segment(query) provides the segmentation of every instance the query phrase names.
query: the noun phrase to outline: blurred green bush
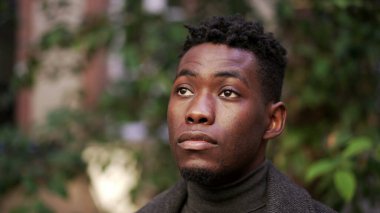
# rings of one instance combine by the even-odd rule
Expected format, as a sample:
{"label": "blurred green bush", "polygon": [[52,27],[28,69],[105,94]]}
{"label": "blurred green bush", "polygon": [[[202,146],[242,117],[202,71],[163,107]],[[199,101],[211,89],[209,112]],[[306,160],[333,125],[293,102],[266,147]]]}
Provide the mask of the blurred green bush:
{"label": "blurred green bush", "polygon": [[280,140],[272,145],[275,151],[272,155],[275,162],[290,174],[307,186],[314,196],[339,210],[344,208],[349,211],[362,212],[363,202],[374,203],[379,200],[380,174],[379,168],[380,164],[379,146],[380,138],[380,31],[376,30],[376,26],[380,24],[380,4],[372,1],[310,1],[309,10],[296,10],[291,4],[283,2],[278,6],[279,25],[282,29],[282,36],[289,46],[290,54],[290,62],[287,75],[284,98],[287,104],[289,113],[287,131]]}

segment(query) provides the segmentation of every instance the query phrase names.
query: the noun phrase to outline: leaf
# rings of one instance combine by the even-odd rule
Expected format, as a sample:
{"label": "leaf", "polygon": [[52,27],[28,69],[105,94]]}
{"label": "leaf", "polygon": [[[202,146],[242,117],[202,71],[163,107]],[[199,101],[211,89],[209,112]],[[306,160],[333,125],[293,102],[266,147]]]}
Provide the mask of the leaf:
{"label": "leaf", "polygon": [[67,198],[68,196],[68,194],[66,188],[66,183],[67,179],[61,175],[59,174],[55,174],[57,175],[53,175],[53,176],[49,181],[48,185],[48,189],[50,189],[50,190],[63,198]]}
{"label": "leaf", "polygon": [[334,169],[335,165],[335,161],[333,161],[329,159],[324,159],[326,160],[321,160],[311,165],[306,174],[306,181],[309,182],[320,176],[325,174],[329,172]]}
{"label": "leaf", "polygon": [[354,174],[350,171],[340,170],[334,173],[334,183],[337,190],[339,194],[345,201],[346,202],[348,202],[352,200],[354,193],[356,189],[356,180]]}
{"label": "leaf", "polygon": [[350,144],[346,148],[343,152],[342,156],[345,158],[348,158],[356,156],[372,148],[372,145],[371,140],[365,137],[358,137],[349,141]]}

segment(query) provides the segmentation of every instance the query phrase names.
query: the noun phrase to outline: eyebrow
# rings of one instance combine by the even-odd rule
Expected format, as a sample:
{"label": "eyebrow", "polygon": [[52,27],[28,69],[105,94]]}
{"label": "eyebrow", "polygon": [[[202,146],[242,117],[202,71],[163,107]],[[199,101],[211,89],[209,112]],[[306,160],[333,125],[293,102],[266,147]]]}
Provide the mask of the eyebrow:
{"label": "eyebrow", "polygon": [[[248,86],[249,85],[247,79],[242,76],[239,72],[231,70],[227,71],[219,71],[213,75],[215,76],[213,77],[220,78],[234,78],[238,79]],[[186,69],[183,69],[178,72],[175,78],[176,79],[182,76],[198,77],[198,73],[194,71]]]}
{"label": "eyebrow", "polygon": [[247,79],[242,76],[239,72],[231,70],[232,71],[220,71],[215,74],[214,73],[214,77],[227,78],[234,78],[238,79],[248,86],[249,85]]}
{"label": "eyebrow", "polygon": [[177,74],[175,78],[176,79],[182,76],[186,76],[197,77],[198,74],[194,71],[186,69],[182,69],[184,70],[180,70]]}

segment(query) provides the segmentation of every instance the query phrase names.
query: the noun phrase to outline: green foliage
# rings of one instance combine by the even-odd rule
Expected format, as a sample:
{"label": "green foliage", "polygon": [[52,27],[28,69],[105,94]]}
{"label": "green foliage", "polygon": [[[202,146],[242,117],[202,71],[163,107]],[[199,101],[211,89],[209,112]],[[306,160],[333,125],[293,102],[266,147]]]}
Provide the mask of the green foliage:
{"label": "green foliage", "polygon": [[81,28],[77,31],[71,44],[72,47],[82,51],[86,53],[89,58],[96,50],[100,48],[104,48],[108,46],[114,34],[114,30],[110,22],[106,18],[102,17],[89,17],[83,24]]}
{"label": "green foliage", "polygon": [[[308,182],[321,178],[328,182],[333,181],[334,186],[338,193],[343,199],[346,202],[351,202],[354,196],[356,189],[357,183],[357,179],[354,174],[355,164],[357,160],[355,157],[359,157],[366,154],[370,151],[372,145],[371,141],[367,138],[363,137],[359,137],[351,140],[347,146],[339,153],[335,156],[319,160],[311,164],[307,171],[305,179]],[[321,187],[329,187],[330,183],[326,186]]]}
{"label": "green foliage", "polygon": [[[380,35],[376,28],[380,23],[380,5],[372,1],[356,1],[337,0],[333,1],[307,1],[307,8],[298,10],[295,5],[287,1],[281,1],[278,6],[278,18],[281,29],[283,40],[290,45],[289,67],[286,76],[284,100],[288,107],[288,123],[286,132],[273,148],[274,162],[298,179],[304,179],[313,196],[337,209],[352,208],[361,213],[360,200],[367,200],[371,202],[379,198],[374,191],[380,190],[378,181],[371,181],[380,178],[380,171],[374,168],[380,165],[377,151],[379,147],[380,107],[380,74],[379,69],[380,57]],[[294,171],[295,164],[303,166]],[[294,140],[298,141],[296,146],[288,144],[295,144]],[[296,139],[292,135],[300,135]],[[295,152],[304,154],[294,155]]]}
{"label": "green foliage", "polygon": [[105,127],[105,123],[104,118],[95,111],[73,110],[65,108],[61,108],[56,110],[52,112],[47,116],[46,123],[42,126],[36,128],[36,133],[33,135],[39,140],[43,140],[52,141],[64,145],[68,144],[79,149],[81,149],[85,144],[93,139],[97,139],[99,141],[103,141],[107,136],[106,132],[104,131]]}
{"label": "green foliage", "polygon": [[25,64],[20,65],[20,66],[15,68],[16,76],[15,74],[11,80],[9,91],[9,95],[15,96],[17,91],[22,88],[30,88],[34,83],[37,69],[39,65],[39,61],[36,57],[32,56],[31,56]]}
{"label": "green foliage", "polygon": [[338,192],[343,198],[346,202],[347,202],[351,201],[354,195],[354,193],[356,189],[356,180],[354,175],[352,171],[349,171],[341,170],[334,173],[334,180],[335,186],[338,191]]}
{"label": "green foliage", "polygon": [[327,160],[322,160],[318,161],[310,166],[306,174],[306,181],[310,182],[311,181],[318,177],[325,175],[331,172],[335,167],[335,162],[329,159],[325,159]]}
{"label": "green foliage", "polygon": [[68,30],[66,26],[59,24],[49,31],[43,35],[40,41],[39,47],[43,50],[45,50],[54,46],[58,46],[64,48],[69,46],[73,41],[75,39],[73,34]]}
{"label": "green foliage", "polygon": [[90,139],[95,137],[100,141],[103,135],[99,129],[104,129],[97,116],[93,116],[83,112],[63,109],[54,112],[49,115],[45,125],[36,130],[34,135],[27,136],[10,127],[4,127],[0,128],[0,173],[5,175],[0,175],[0,196],[17,185],[21,185],[28,194],[33,195],[39,187],[44,186],[62,197],[67,197],[66,187],[67,181],[79,175],[84,173],[85,165],[81,157],[81,152]]}
{"label": "green foliage", "polygon": [[349,144],[344,150],[342,153],[342,157],[345,158],[349,158],[354,157],[370,150],[371,150],[372,146],[372,142],[369,138],[363,137],[359,137],[361,138],[357,138],[350,140]]}

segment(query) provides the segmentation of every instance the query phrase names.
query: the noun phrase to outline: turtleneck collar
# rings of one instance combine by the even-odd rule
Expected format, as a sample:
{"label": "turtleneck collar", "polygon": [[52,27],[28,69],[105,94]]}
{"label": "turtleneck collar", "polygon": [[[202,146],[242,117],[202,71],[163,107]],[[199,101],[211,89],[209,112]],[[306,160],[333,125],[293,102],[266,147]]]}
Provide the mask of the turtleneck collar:
{"label": "turtleneck collar", "polygon": [[253,212],[265,209],[266,197],[266,179],[268,168],[268,162],[266,161],[256,169],[242,178],[229,184],[219,187],[207,187],[191,182],[187,182],[187,186],[188,196],[185,204],[181,212]]}

